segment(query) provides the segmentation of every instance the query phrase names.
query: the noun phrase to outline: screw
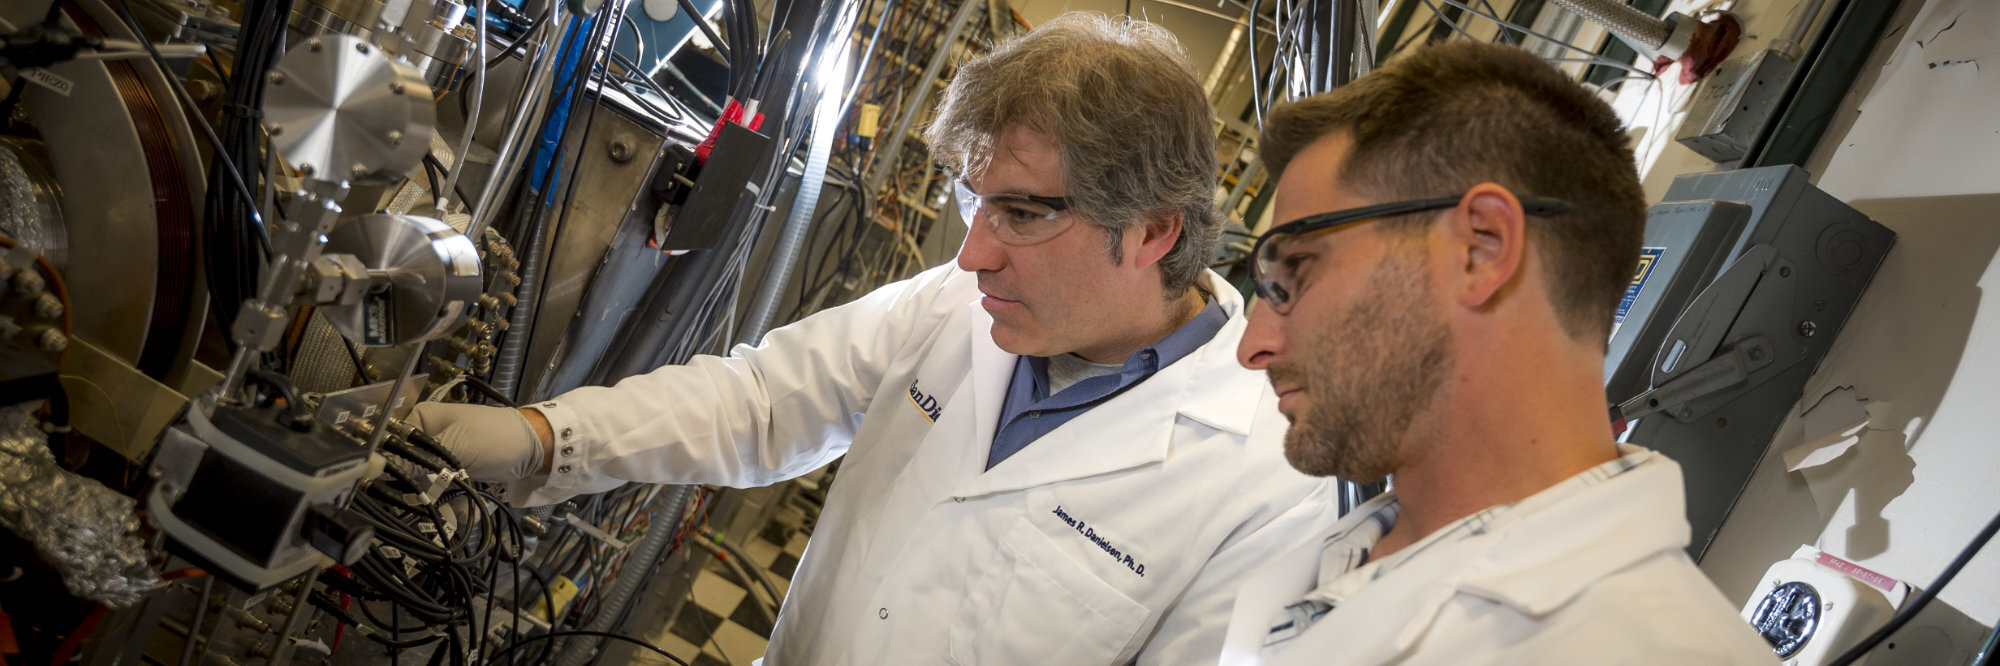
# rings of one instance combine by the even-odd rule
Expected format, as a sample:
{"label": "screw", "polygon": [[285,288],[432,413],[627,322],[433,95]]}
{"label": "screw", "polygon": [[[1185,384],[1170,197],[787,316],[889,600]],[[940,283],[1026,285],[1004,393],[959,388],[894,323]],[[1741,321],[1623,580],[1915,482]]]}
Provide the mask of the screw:
{"label": "screw", "polygon": [[57,352],[63,351],[67,345],[67,338],[61,331],[51,328],[43,331],[35,340],[36,346],[44,351]]}
{"label": "screw", "polygon": [[633,155],[632,147],[629,143],[622,139],[612,141],[609,147],[609,156],[615,162],[622,163],[629,162]]}
{"label": "screw", "polygon": [[1765,350],[1760,347],[1752,347],[1747,351],[1748,357],[1752,360],[1762,360],[1765,355]]}
{"label": "screw", "polygon": [[390,130],[386,135],[387,139],[392,146],[400,146],[404,135],[399,130]]}
{"label": "screw", "polygon": [[37,316],[46,319],[52,319],[62,316],[64,309],[63,304],[52,294],[44,293],[34,302],[34,310]]}
{"label": "screw", "polygon": [[364,177],[369,174],[369,170],[366,166],[359,164],[354,164],[350,170],[352,175],[357,178]]}
{"label": "screw", "polygon": [[1824,311],[1826,303],[1823,299],[1816,299],[1813,303],[1813,309],[1817,312]]}
{"label": "screw", "polygon": [[1816,331],[1816,324],[1812,321],[1808,320],[1800,323],[1798,329],[1800,334],[1805,337],[1812,337]]}
{"label": "screw", "polygon": [[273,125],[268,128],[268,134],[273,137],[280,136],[283,132],[283,127],[279,125]]}
{"label": "screw", "polygon": [[406,89],[405,85],[399,82],[392,82],[389,86],[391,93],[397,95],[403,95]]}
{"label": "screw", "polygon": [[355,46],[356,51],[360,53],[365,54],[369,53],[369,46],[365,43],[356,43]]}
{"label": "screw", "polygon": [[286,78],[282,72],[274,71],[268,75],[269,84],[274,85],[282,85]]}
{"label": "screw", "polygon": [[21,294],[33,294],[42,291],[46,286],[46,281],[41,275],[33,271],[25,269],[15,274],[13,281],[13,285],[16,291]]}
{"label": "screw", "polygon": [[1783,266],[1779,268],[1779,273],[1781,277],[1790,277],[1792,273],[1792,269],[1788,266]]}
{"label": "screw", "polygon": [[309,177],[315,174],[315,169],[313,165],[309,163],[302,163],[297,167],[301,175]]}
{"label": "screw", "polygon": [[320,50],[321,46],[320,40],[316,39],[312,39],[307,42],[307,47],[309,51],[316,52]]}

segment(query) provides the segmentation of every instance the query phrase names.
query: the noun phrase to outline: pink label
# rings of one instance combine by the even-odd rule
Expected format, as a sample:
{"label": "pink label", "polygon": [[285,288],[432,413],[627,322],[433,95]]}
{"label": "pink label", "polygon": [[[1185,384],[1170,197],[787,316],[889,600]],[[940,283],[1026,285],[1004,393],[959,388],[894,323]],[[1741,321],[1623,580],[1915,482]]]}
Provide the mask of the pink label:
{"label": "pink label", "polygon": [[1833,569],[1859,581],[1881,590],[1886,594],[1892,593],[1897,584],[1896,580],[1827,553],[1821,553],[1817,558],[1816,563],[1822,566]]}

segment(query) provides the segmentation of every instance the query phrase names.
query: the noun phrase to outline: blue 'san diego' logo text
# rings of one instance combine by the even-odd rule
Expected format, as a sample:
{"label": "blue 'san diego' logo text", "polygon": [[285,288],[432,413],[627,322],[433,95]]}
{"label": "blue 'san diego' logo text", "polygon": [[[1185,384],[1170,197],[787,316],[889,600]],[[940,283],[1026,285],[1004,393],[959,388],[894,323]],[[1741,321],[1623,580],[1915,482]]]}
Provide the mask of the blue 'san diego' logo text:
{"label": "blue 'san diego' logo text", "polygon": [[925,394],[918,386],[917,380],[913,378],[912,382],[908,390],[909,401],[933,424],[941,415],[941,408],[935,396]]}

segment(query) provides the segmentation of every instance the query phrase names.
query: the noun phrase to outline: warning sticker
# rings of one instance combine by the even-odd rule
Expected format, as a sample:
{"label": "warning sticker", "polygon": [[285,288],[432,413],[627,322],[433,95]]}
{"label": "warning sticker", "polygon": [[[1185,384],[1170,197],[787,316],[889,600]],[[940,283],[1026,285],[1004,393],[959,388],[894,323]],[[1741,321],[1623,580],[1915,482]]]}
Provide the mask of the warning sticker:
{"label": "warning sticker", "polygon": [[1615,337],[1627,315],[1666,248],[1652,247],[1643,247],[1636,271],[1615,313],[1614,323],[1611,332],[1611,337]]}
{"label": "warning sticker", "polygon": [[1616,311],[1615,323],[1622,323],[1630,309],[1633,305],[1659,259],[1663,254],[1666,248],[1650,247],[1644,247],[1641,252],[1636,272],[1630,283]]}

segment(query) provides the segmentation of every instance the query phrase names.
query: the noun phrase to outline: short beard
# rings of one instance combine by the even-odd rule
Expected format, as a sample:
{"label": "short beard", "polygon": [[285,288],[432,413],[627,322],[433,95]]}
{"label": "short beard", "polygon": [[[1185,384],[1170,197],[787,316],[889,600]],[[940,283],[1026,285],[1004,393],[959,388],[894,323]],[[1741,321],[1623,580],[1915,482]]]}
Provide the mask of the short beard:
{"label": "short beard", "polygon": [[1409,461],[1422,443],[1414,441],[1413,422],[1429,405],[1442,387],[1452,365],[1451,334],[1440,313],[1428,305],[1430,279],[1415,256],[1390,255],[1380,263],[1365,286],[1363,299],[1305,343],[1294,355],[1298,360],[1273,365],[1267,370],[1273,382],[1284,381],[1302,386],[1309,397],[1308,409],[1295,417],[1286,437],[1286,457],[1300,472],[1361,482],[1380,481]]}

